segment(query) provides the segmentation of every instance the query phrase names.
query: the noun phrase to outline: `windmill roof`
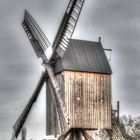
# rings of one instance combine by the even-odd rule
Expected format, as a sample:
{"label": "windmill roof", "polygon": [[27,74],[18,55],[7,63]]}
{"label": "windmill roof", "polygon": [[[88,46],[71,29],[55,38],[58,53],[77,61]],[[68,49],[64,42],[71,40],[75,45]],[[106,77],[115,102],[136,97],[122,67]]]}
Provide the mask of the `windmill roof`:
{"label": "windmill roof", "polygon": [[58,73],[63,71],[64,70],[80,71],[85,72],[89,72],[102,73],[111,74],[112,72],[110,66],[110,65],[106,56],[103,48],[101,43],[100,42],[96,42],[80,40],[71,39],[69,45],[69,46],[64,55],[62,58],[58,58],[56,62],[55,69],[54,68],[55,73]]}

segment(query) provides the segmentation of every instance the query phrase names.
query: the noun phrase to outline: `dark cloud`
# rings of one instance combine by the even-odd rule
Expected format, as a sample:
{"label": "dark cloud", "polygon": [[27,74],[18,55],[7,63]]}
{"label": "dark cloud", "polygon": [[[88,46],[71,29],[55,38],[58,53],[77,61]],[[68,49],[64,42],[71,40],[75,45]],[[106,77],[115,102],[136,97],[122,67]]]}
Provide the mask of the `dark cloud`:
{"label": "dark cloud", "polygon": [[[60,1],[52,0],[11,0],[0,0],[0,20],[1,18],[0,27],[0,139],[8,140],[11,135],[12,126],[22,111],[33,92],[43,69],[41,65],[41,60],[38,60],[23,30],[21,25],[23,17],[24,9],[27,9],[37,21],[51,42],[52,42],[69,0]],[[140,77],[140,67],[139,63],[140,57],[140,30],[139,32],[140,26],[140,0],[108,0],[104,1],[100,0],[86,0],[78,23],[73,37],[76,38],[91,40],[96,41],[100,35],[102,38],[102,43],[104,47],[113,49],[112,57],[113,81],[112,79],[113,102],[114,108],[117,100],[121,100],[121,113],[137,115],[139,114],[140,98],[140,83],[139,85]],[[43,107],[40,106],[44,97],[43,95],[34,107],[26,124],[28,126],[30,134],[34,135],[34,132],[31,131],[30,126],[36,126],[36,128],[42,128],[37,132],[41,131],[39,136],[45,135],[43,122],[45,122],[44,116]]]}
{"label": "dark cloud", "polygon": [[[140,57],[140,39],[139,41],[140,35],[139,29],[140,27],[140,19],[139,10],[140,2],[136,0],[134,1],[128,0],[122,1],[108,0],[104,2],[100,0],[98,1],[91,1],[89,5],[87,3],[88,11],[88,16],[80,20],[83,22],[79,23],[83,28],[85,35],[81,35],[88,39],[95,40],[98,36],[102,36],[102,40],[104,48],[112,48],[113,50],[112,62],[113,76],[113,101],[121,100],[122,109],[121,113],[130,113],[134,115],[138,115],[140,113],[137,110],[140,105],[138,102],[140,99],[139,93],[140,89],[139,87],[140,75],[139,71],[140,69],[139,61]],[[80,32],[77,36],[81,34],[80,29],[80,25],[78,30]],[[134,109],[132,105],[137,107]],[[87,15],[86,11],[84,15]],[[126,111],[126,106],[128,108]]]}

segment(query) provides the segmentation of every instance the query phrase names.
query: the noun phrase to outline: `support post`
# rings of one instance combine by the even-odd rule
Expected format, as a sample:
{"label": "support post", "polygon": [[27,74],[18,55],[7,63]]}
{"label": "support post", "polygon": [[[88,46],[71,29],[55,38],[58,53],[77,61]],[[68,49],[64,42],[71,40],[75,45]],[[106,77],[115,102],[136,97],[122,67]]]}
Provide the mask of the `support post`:
{"label": "support post", "polygon": [[117,120],[119,124],[120,111],[120,101],[118,101],[117,104]]}

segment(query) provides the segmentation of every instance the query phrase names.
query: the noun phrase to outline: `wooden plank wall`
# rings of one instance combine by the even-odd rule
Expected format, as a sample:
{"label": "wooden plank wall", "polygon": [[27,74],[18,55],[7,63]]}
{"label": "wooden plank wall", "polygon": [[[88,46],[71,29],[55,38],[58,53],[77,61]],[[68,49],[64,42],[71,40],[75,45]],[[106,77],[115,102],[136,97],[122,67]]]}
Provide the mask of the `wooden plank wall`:
{"label": "wooden plank wall", "polygon": [[[70,124],[69,128],[76,128],[97,129],[111,129],[111,75],[105,74],[90,73],[84,72],[65,71],[56,75],[56,78],[60,86],[62,95],[61,95],[64,101],[71,121]],[[55,134],[57,129],[60,133],[59,128],[57,122],[55,105],[52,96],[51,92],[48,86],[47,87],[47,98],[46,102],[47,114],[46,127],[47,131],[47,135]]]}
{"label": "wooden plank wall", "polygon": [[63,73],[64,77],[65,91],[65,97],[66,107],[70,116],[70,118],[71,122],[70,127],[82,128],[93,129],[111,129],[111,75],[82,72],[64,71]]}

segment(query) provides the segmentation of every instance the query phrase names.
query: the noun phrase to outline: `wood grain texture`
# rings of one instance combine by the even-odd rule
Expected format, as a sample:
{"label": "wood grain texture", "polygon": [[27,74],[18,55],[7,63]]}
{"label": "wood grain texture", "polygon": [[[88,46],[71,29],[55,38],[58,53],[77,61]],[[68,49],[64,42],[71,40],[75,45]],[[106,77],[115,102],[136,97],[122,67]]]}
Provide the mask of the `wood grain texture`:
{"label": "wood grain texture", "polygon": [[[58,82],[61,89],[61,93],[62,99],[63,99],[68,113],[70,118],[70,123],[69,128],[75,128],[96,129],[111,129],[111,75],[109,74],[89,73],[85,72],[67,71],[63,71],[63,72],[56,75],[56,78]],[[49,93],[50,91],[49,87],[47,86],[47,122],[47,130],[50,134],[55,133],[56,129],[60,133],[59,128],[57,123],[55,123],[57,120],[56,113],[53,112],[57,109],[55,109],[55,105],[51,94]],[[56,128],[54,129],[54,127],[58,127]]]}
{"label": "wood grain texture", "polygon": [[64,71],[63,74],[64,79],[64,83],[65,101],[67,110],[71,120],[70,127],[76,128],[97,129],[103,129],[101,128],[111,129],[111,75],[104,74],[90,73],[84,72]]}

